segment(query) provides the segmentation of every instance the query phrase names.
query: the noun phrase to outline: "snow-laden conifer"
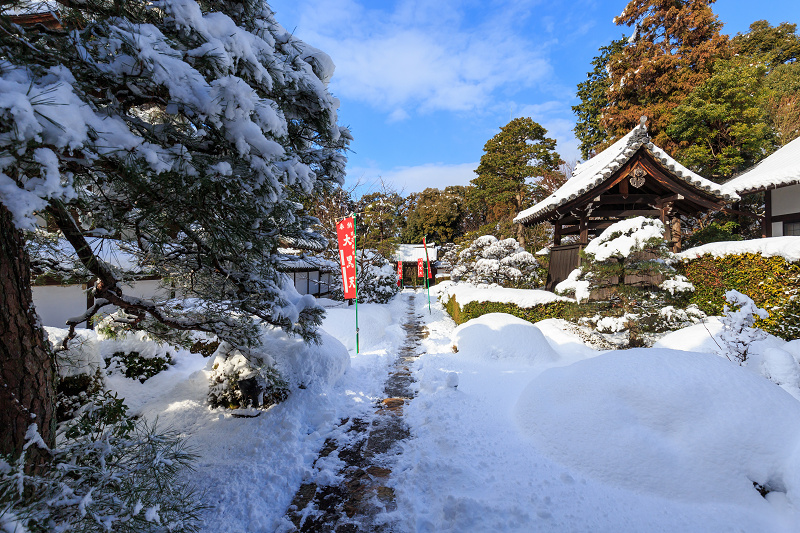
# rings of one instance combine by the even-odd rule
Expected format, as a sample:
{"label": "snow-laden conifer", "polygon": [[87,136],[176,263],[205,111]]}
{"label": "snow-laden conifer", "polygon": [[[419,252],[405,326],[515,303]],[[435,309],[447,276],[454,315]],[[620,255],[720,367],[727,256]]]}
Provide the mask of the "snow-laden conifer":
{"label": "snow-laden conifer", "polygon": [[[255,322],[265,321],[312,341],[323,312],[310,297],[298,297],[285,289],[285,279],[276,269],[277,242],[284,236],[322,242],[323,238],[309,228],[315,220],[306,215],[300,202],[342,182],[349,131],[337,125],[338,100],[326,88],[334,67],[329,56],[293,37],[275,19],[269,6],[262,1],[226,2],[183,0],[111,2],[58,2],[57,28],[21,27],[0,16],[0,201],[11,211],[16,227],[31,229],[35,215],[45,213],[75,250],[86,269],[97,278],[94,307],[73,322],[78,323],[104,306],[115,305],[138,317],[138,326],[157,332],[203,330],[244,346],[257,342]],[[102,241],[87,244],[87,236],[121,239],[125,250],[160,275],[171,292],[184,298],[180,301],[147,301],[128,295],[117,274],[96,253]]]}
{"label": "snow-laden conifer", "polygon": [[518,288],[533,288],[541,284],[537,270],[539,265],[533,255],[523,249],[514,238],[500,240],[491,235],[484,235],[476,239],[466,248],[459,253],[458,260],[451,273],[451,278],[455,281],[465,281],[475,284],[485,283]]}

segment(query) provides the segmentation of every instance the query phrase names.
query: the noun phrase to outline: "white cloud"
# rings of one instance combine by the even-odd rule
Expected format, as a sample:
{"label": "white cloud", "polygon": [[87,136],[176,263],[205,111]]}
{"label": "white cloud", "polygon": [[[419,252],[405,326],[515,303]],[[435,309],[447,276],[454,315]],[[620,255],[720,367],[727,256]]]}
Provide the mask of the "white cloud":
{"label": "white cloud", "polygon": [[551,76],[552,68],[542,51],[548,44],[519,30],[519,22],[523,8],[518,1],[506,5],[483,7],[483,17],[467,16],[468,8],[481,4],[442,0],[435,2],[401,1],[389,12],[380,8],[367,8],[353,0],[305,0],[301,5],[299,36],[311,44],[324,50],[332,57],[337,66],[331,89],[339,96],[362,101],[397,118],[400,110],[426,112],[442,110],[462,112],[479,110],[491,104],[497,91],[515,91],[536,86]]}
{"label": "white cloud", "polygon": [[415,192],[420,192],[427,188],[434,188],[443,189],[448,186],[455,185],[469,185],[470,181],[476,177],[474,171],[478,165],[477,161],[471,163],[453,164],[431,163],[417,166],[397,167],[390,170],[382,170],[374,168],[348,168],[349,181],[361,180],[363,188],[368,188],[380,183],[381,180],[386,184],[404,195]]}

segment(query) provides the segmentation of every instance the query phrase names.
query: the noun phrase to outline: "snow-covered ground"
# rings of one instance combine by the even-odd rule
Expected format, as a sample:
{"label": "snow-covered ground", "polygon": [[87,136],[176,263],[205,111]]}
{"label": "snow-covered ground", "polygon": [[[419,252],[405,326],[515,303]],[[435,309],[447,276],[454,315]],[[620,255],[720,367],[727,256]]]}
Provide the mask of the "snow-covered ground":
{"label": "snow-covered ground", "polygon": [[[457,328],[434,298],[430,314],[426,297],[417,297],[414,305],[429,331],[415,365],[417,395],[404,410],[413,437],[403,443],[389,484],[396,490],[398,509],[384,519],[395,522],[401,531],[713,531],[792,532],[800,521],[800,406],[797,382],[777,385],[762,376],[761,362],[774,360],[770,351],[780,350],[798,365],[800,343],[768,338],[750,366],[742,367],[715,354],[711,335],[721,327],[714,321],[665,336],[655,348],[601,353],[589,347],[554,318],[533,325],[506,314],[484,315]],[[284,514],[299,486],[314,473],[334,479],[340,466],[336,459],[314,462],[326,438],[337,433],[339,419],[366,414],[382,396],[382,384],[404,336],[402,328],[409,292],[404,292],[387,305],[359,305],[360,353],[355,354],[354,307],[332,307],[323,327],[328,334],[321,346],[307,347],[276,337],[273,350],[278,357],[307,349],[304,357],[337,358],[348,350],[350,367],[313,370],[328,378],[315,380],[257,418],[237,418],[206,405],[208,359],[179,351],[175,366],[143,383],[116,377],[109,383],[125,397],[132,410],[185,433],[199,455],[196,472],[189,474],[205,490],[209,505],[204,532],[271,532],[289,529]],[[770,492],[763,498],[753,483]]]}

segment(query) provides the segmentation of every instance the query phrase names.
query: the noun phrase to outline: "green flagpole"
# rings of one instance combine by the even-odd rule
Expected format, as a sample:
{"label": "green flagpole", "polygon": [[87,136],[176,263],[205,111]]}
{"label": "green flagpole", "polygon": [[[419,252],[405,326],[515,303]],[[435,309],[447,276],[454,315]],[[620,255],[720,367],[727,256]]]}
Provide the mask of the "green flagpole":
{"label": "green flagpole", "polygon": [[359,336],[358,313],[358,291],[357,272],[358,274],[357,265],[357,230],[356,215],[357,214],[353,213],[354,231],[354,253],[355,259],[354,263],[355,269],[355,308],[356,330],[356,349],[357,355],[359,352]]}
{"label": "green flagpole", "polygon": [[426,242],[426,236],[423,237],[423,242],[426,258],[427,265],[427,269],[425,279],[426,287],[427,287],[429,310],[429,314],[432,314],[431,308],[430,291],[430,283],[429,281],[431,273],[430,266]]}

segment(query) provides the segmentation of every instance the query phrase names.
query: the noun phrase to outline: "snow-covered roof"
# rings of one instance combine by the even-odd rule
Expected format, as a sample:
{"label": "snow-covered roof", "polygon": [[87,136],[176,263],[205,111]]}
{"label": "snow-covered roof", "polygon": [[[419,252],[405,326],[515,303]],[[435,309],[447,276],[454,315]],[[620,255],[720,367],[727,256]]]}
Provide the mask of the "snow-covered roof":
{"label": "snow-covered roof", "polygon": [[717,257],[749,253],[761,255],[765,257],[781,256],[788,261],[800,261],[800,237],[794,236],[783,236],[740,241],[728,241],[711,243],[695,247],[675,255],[675,259],[684,260],[695,259],[707,254]]}
{"label": "snow-covered roof", "polygon": [[[425,259],[425,248],[420,244],[401,244],[398,247],[394,255],[394,261],[416,261],[420,258]],[[438,260],[438,249],[434,243],[428,243],[427,245],[428,257],[430,261],[434,261]]]}
{"label": "snow-covered roof", "polygon": [[280,248],[278,250],[279,271],[300,271],[319,270],[328,272],[336,272],[339,268],[338,263],[319,256],[306,256],[301,250]]}
{"label": "snow-covered roof", "polygon": [[628,162],[639,149],[643,147],[656,159],[678,178],[697,188],[701,189],[714,196],[728,200],[739,200],[738,195],[734,192],[723,190],[721,186],[696,174],[679,163],[669,155],[650,141],[645,124],[641,123],[607,149],[585,162],[578,165],[569,180],[549,197],[515,216],[514,222],[523,223],[534,218],[538,218],[577,198],[599,186],[613,175],[621,167]]}
{"label": "snow-covered roof", "polygon": [[753,167],[723,185],[724,190],[740,194],[754,192],[767,189],[792,185],[800,183],[800,138],[797,138],[784,146]]}

